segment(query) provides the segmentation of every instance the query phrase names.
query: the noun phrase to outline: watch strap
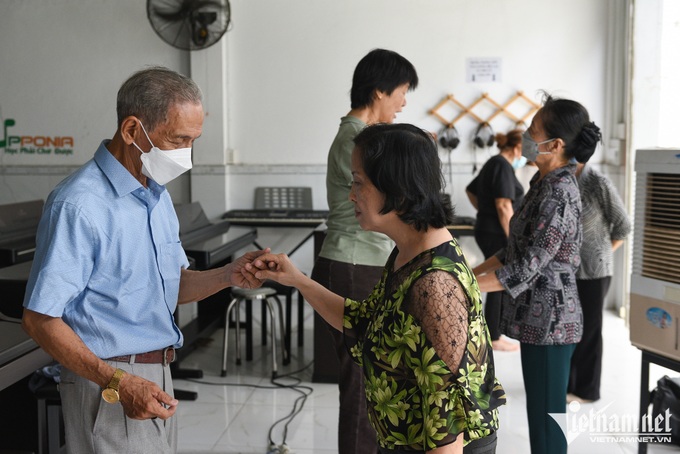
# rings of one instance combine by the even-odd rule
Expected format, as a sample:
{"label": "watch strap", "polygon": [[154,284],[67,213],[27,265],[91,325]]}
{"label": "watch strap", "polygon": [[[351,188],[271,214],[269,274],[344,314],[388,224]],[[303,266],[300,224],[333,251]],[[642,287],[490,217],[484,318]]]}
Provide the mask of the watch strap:
{"label": "watch strap", "polygon": [[125,373],[122,369],[118,368],[114,373],[107,387],[108,388],[118,391],[119,389],[120,380]]}

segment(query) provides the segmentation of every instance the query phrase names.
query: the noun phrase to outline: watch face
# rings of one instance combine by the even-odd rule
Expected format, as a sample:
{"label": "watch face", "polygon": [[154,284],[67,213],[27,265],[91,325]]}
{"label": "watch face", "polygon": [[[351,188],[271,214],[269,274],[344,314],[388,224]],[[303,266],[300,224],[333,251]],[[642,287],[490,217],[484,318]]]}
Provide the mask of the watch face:
{"label": "watch face", "polygon": [[102,392],[102,397],[106,402],[111,403],[115,403],[119,402],[119,394],[117,390],[110,388],[105,388]]}

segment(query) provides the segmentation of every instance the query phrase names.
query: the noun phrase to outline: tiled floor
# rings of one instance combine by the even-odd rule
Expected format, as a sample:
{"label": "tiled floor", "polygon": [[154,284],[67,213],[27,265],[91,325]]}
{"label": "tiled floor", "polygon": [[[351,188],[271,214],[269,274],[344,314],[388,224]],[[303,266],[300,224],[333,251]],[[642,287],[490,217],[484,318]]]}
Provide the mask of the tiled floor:
{"label": "tiled floor", "polygon": [[[182,361],[182,368],[201,368],[204,373],[203,383],[183,380],[175,380],[175,388],[198,391],[197,401],[181,401],[177,415],[179,419],[179,451],[184,454],[205,453],[267,453],[270,426],[291,412],[300,393],[293,390],[274,387],[271,383],[271,358],[268,350],[256,344],[253,361],[237,366],[229,361],[229,375],[225,378],[220,377],[223,331],[215,332],[212,340]],[[311,370],[310,363],[313,359],[311,309],[307,307],[304,347],[293,347],[291,365],[279,367],[280,375],[307,368],[294,374],[301,379],[301,386],[313,388],[302,409],[287,427],[286,444],[294,454],[329,454],[337,452],[337,385],[311,383]],[[608,311],[605,315],[605,353],[602,384],[602,399],[594,404],[583,405],[576,415],[605,414],[609,420],[628,417],[635,418],[638,412],[640,361],[640,351],[630,345],[628,332],[622,320]],[[507,393],[508,401],[501,411],[501,429],[498,434],[497,454],[529,454],[529,446],[519,352],[499,352],[495,356],[499,378]],[[637,454],[637,443],[630,441],[591,441],[587,432],[577,436],[569,445],[569,454]],[[652,454],[672,452],[680,452],[680,448],[658,445],[650,445],[648,452]],[[271,436],[278,445],[283,441],[285,423],[281,423],[273,429]],[[653,365],[650,374],[652,383],[665,374],[676,374]],[[259,334],[256,326],[254,340],[258,344]],[[281,382],[294,383],[289,379]]]}

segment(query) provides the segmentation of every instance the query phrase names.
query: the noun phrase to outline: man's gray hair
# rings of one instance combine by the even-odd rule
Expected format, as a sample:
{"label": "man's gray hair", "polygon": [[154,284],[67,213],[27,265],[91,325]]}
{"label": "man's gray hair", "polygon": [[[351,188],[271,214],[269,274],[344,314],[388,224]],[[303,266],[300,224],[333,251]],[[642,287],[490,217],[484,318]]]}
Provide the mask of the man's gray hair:
{"label": "man's gray hair", "polygon": [[117,114],[118,128],[127,116],[135,116],[141,119],[147,132],[153,131],[155,127],[166,122],[169,109],[174,105],[187,103],[202,104],[202,95],[200,89],[193,80],[165,67],[159,66],[153,66],[136,72],[124,82],[118,92],[117,101]]}

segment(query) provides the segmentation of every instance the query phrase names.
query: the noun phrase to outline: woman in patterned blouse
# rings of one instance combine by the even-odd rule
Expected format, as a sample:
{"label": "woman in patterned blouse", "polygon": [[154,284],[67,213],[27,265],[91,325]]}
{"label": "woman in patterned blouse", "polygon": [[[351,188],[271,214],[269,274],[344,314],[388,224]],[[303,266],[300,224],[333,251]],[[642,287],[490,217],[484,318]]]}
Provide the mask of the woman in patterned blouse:
{"label": "woman in patterned blouse", "polygon": [[259,258],[250,269],[260,279],[272,279],[299,289],[305,298],[326,321],[344,334],[349,352],[364,371],[366,401],[369,419],[376,431],[381,453],[425,453],[440,454],[463,453],[484,453],[495,453],[498,407],[505,402],[505,393],[496,379],[489,333],[483,316],[479,288],[458,244],[446,227],[453,219],[453,208],[442,194],[443,180],[436,144],[429,134],[414,126],[403,124],[381,124],[367,127],[356,137],[351,166],[353,178],[350,200],[355,204],[355,214],[362,229],[381,232],[393,239],[396,245],[388,260],[380,280],[367,300],[356,301],[336,295],[308,278],[293,266],[286,256],[270,254]]}
{"label": "woman in patterned blouse", "polygon": [[538,170],[520,207],[510,221],[510,235],[507,248],[475,268],[481,292],[505,290],[502,303],[501,330],[505,334],[520,341],[521,359],[526,396],[531,450],[532,454],[566,454],[566,441],[559,427],[548,413],[566,414],[566,398],[571,356],[582,335],[582,313],[576,285],[576,272],[579,266],[582,237],[580,194],[575,177],[576,162],[588,162],[601,138],[599,128],[590,121],[587,110],[575,101],[553,98],[547,95],[542,108],[538,111],[523,138],[523,154],[530,162],[535,160]]}
{"label": "woman in patterned blouse", "polygon": [[583,336],[572,356],[567,401],[590,402],[599,400],[603,350],[602,327],[602,314],[604,303],[610,284],[614,266],[613,253],[622,243],[631,230],[631,224],[622,200],[612,182],[604,175],[589,165],[578,164],[576,174],[582,201],[582,211],[583,241],[581,248],[581,265],[577,273],[576,283],[584,317]]}

